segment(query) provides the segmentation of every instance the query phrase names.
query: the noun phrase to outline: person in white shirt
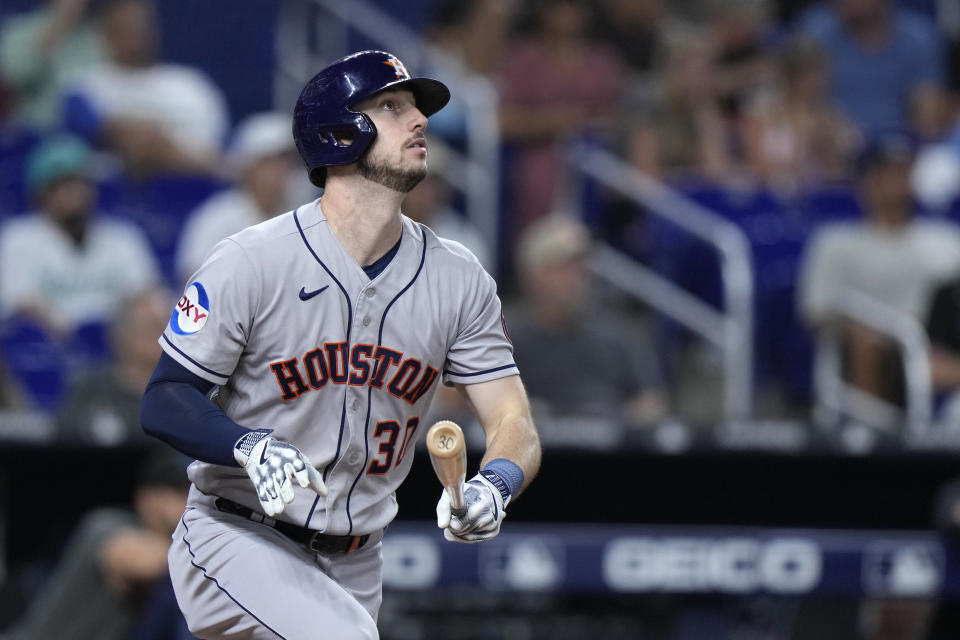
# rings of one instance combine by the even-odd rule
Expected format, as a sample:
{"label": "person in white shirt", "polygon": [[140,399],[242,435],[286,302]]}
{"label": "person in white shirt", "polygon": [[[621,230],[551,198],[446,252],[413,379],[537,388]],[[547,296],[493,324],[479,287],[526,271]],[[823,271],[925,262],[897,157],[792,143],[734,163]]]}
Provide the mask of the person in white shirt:
{"label": "person in white shirt", "polygon": [[29,155],[27,165],[27,183],[39,209],[34,213],[11,218],[0,229],[0,318],[6,319],[16,315],[27,317],[55,336],[66,337],[78,326],[89,323],[106,323],[123,309],[118,308],[120,301],[138,291],[151,287],[159,281],[158,267],[145,235],[131,223],[96,216],[96,187],[90,176],[91,150],[78,139],[63,136],[52,138],[39,144]]}
{"label": "person in white shirt", "polygon": [[185,281],[202,262],[207,253],[217,242],[230,235],[290,209],[298,188],[296,151],[292,135],[292,120],[289,115],[272,112],[253,114],[240,123],[227,153],[227,167],[236,184],[233,188],[215,194],[192,212],[181,233],[176,256],[176,272],[181,281]]}
{"label": "person in white shirt", "polygon": [[138,177],[160,173],[218,175],[221,149],[229,124],[226,102],[220,90],[205,75],[189,67],[158,62],[156,58],[159,38],[155,8],[149,0],[111,0],[103,10],[101,30],[109,58],[108,64],[80,77],[64,97],[63,109],[65,122],[71,131],[108,147],[123,159],[128,173]]}
{"label": "person in white shirt", "polygon": [[799,286],[799,306],[804,318],[812,328],[817,329],[830,322],[842,322],[846,340],[849,374],[854,385],[895,402],[902,391],[897,372],[896,350],[890,342],[864,326],[839,319],[836,306],[852,292],[857,292],[923,322],[927,315],[934,291],[939,284],[960,273],[960,227],[948,221],[915,217],[909,177],[913,161],[913,152],[909,141],[902,137],[894,136],[879,139],[868,148],[861,157],[859,184],[863,213],[863,221],[828,224],[811,238],[802,263]]}

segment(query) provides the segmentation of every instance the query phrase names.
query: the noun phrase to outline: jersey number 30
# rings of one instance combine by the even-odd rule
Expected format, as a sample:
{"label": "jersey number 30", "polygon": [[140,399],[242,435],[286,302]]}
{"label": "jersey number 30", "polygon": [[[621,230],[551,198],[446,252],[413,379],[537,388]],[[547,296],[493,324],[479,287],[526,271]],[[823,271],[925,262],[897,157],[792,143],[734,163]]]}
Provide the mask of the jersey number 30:
{"label": "jersey number 30", "polygon": [[373,437],[381,439],[378,449],[379,455],[370,462],[367,473],[374,474],[383,474],[391,469],[399,466],[419,423],[419,417],[412,417],[407,421],[399,451],[395,448],[400,435],[401,427],[397,421],[392,420],[376,423]]}

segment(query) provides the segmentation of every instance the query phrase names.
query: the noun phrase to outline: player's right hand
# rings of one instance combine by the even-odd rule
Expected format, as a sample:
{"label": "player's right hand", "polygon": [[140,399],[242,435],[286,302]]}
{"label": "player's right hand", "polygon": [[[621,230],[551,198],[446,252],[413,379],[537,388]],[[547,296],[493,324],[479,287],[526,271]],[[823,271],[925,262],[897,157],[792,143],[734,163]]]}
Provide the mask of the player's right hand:
{"label": "player's right hand", "polygon": [[259,500],[266,515],[271,517],[280,514],[288,503],[292,502],[294,495],[292,480],[296,480],[302,488],[310,487],[319,495],[326,496],[328,492],[321,475],[313,466],[307,457],[294,446],[269,436],[267,430],[257,430],[246,434],[238,440],[234,447],[234,458],[245,470],[256,488]]}
{"label": "player's right hand", "polygon": [[438,527],[444,530],[444,537],[449,541],[465,543],[475,543],[491,539],[497,536],[506,513],[505,508],[510,498],[509,493],[505,498],[498,487],[480,473],[464,485],[463,493],[466,511],[462,516],[453,515],[448,492],[444,490],[436,507]]}

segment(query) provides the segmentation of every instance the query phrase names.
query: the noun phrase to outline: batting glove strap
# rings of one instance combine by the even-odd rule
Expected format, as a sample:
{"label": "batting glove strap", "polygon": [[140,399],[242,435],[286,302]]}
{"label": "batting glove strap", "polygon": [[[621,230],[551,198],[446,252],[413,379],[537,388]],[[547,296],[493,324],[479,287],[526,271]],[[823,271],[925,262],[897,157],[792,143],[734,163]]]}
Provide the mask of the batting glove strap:
{"label": "batting glove strap", "polygon": [[506,482],[498,473],[490,469],[485,469],[480,471],[478,475],[487,480],[501,495],[504,507],[508,504],[511,497],[511,491]]}
{"label": "batting glove strap", "polygon": [[258,429],[245,434],[237,440],[234,446],[234,457],[239,465],[244,466],[249,458],[252,451],[256,444],[273,432],[269,429]]}
{"label": "batting glove strap", "polygon": [[[495,473],[505,485],[510,496],[517,495],[523,486],[524,480],[524,471],[520,466],[511,460],[504,458],[496,458],[485,464],[481,473],[491,471]],[[485,473],[484,476],[490,478]]]}

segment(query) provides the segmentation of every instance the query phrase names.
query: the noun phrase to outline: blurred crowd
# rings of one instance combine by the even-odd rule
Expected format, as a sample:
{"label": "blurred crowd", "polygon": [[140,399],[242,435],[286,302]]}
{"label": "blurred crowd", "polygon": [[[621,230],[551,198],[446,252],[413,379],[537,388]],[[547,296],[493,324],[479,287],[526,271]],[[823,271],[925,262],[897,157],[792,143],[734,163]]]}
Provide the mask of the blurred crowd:
{"label": "blurred crowd", "polygon": [[[487,77],[499,91],[502,142],[500,240],[494,247],[463,214],[464,198],[439,171],[411,194],[405,212],[470,247],[498,278],[515,326],[517,354],[545,416],[568,417],[574,439],[581,418],[641,427],[673,414],[709,417],[719,406],[690,409],[700,399],[683,393],[704,363],[699,347],[675,323],[609,297],[589,268],[594,242],[608,243],[721,309],[724,303],[715,254],[632,200],[576,176],[568,161],[573,142],[614,152],[628,168],[653,178],[740,227],[751,245],[755,281],[755,387],[783,415],[806,414],[812,403],[811,366],[817,330],[843,325],[846,373],[851,383],[897,406],[904,398],[897,348],[886,335],[840,319],[836,302],[856,290],[930,328],[934,386],[946,394],[960,382],[952,325],[942,320],[960,272],[955,221],[960,214],[960,107],[957,99],[956,26],[924,0],[728,1],[603,0],[478,1],[422,0],[420,34],[465,73]],[[139,297],[174,297],[210,248],[226,235],[319,196],[298,169],[286,108],[231,116],[229,100],[209,72],[163,60],[157,5],[145,0],[51,0],[0,22],[0,141],[4,158],[0,171],[0,356],[5,404],[58,412],[74,391],[75,377],[105,365],[117,351],[116,323]],[[434,135],[461,151],[469,144],[462,96],[432,122]],[[577,347],[553,353],[546,346],[557,338]],[[555,371],[570,371],[567,385],[551,379]],[[87,428],[109,443],[109,428]],[[593,362],[591,377],[581,374],[585,358]]]}
{"label": "blurred crowd", "polygon": [[[844,372],[851,384],[897,407],[904,403],[903,362],[891,337],[844,317],[839,306],[855,291],[924,326],[931,342],[931,379],[942,403],[960,384],[960,23],[934,0],[418,0],[425,21],[412,26],[464,72],[489,78],[500,93],[501,167],[499,246],[490,246],[463,212],[463,198],[440,172],[421,183],[406,200],[405,213],[469,247],[497,277],[508,308],[508,326],[546,441],[583,446],[587,429],[612,434],[656,424],[669,416],[719,415],[718,405],[697,409],[703,360],[698,346],[676,324],[602,288],[589,265],[597,243],[607,243],[715,305],[723,306],[716,256],[637,203],[575,176],[567,159],[573,142],[609,150],[631,169],[655,179],[741,228],[754,254],[756,388],[780,416],[810,415],[813,348],[818,332],[829,326],[843,337]],[[158,4],[147,0],[46,0],[21,11],[0,11],[0,410],[39,410],[56,418],[58,442],[79,447],[129,447],[152,469],[158,452],[144,439],[137,420],[139,398],[160,352],[156,342],[176,298],[209,248],[227,235],[320,196],[300,169],[292,141],[289,105],[238,115],[212,72],[163,60]],[[98,526],[154,532],[168,523],[143,523],[134,504],[126,513],[93,514],[76,535],[81,547]],[[468,145],[464,105],[456,100],[432,121],[431,133],[461,151]],[[101,585],[115,599],[142,592],[121,578]],[[12,638],[48,638],[25,621]],[[159,572],[139,566],[138,586],[157,581]],[[124,618],[126,627],[97,637],[128,637],[137,622]],[[39,603],[32,619],[54,616]],[[110,555],[100,549],[88,552],[101,563]]]}
{"label": "blurred crowd", "polygon": [[[407,214],[468,245],[497,277],[517,323],[517,351],[543,414],[576,421],[602,419],[633,426],[654,423],[669,414],[700,418],[718,413],[719,406],[685,389],[702,389],[703,350],[673,322],[609,298],[588,268],[593,241],[610,244],[719,308],[724,303],[715,254],[635,202],[576,176],[568,161],[572,142],[585,143],[613,152],[630,168],[663,183],[743,229],[752,250],[755,284],[755,361],[759,411],[773,398],[773,415],[807,415],[812,402],[813,343],[820,328],[842,326],[846,374],[852,384],[897,406],[904,397],[899,351],[889,337],[839,318],[835,304],[852,290],[861,292],[931,329],[933,385],[946,396],[960,381],[952,325],[943,320],[960,267],[954,253],[960,184],[960,122],[957,95],[957,26],[925,0],[727,1],[604,0],[480,1],[421,0],[420,35],[464,72],[489,78],[499,92],[502,144],[499,243],[493,247],[463,213],[464,197],[439,173],[421,185],[408,198]],[[231,117],[229,101],[211,73],[163,60],[157,6],[145,0],[50,0],[28,11],[7,14],[0,25],[0,142],[5,160],[0,165],[0,357],[4,403],[57,411],[71,392],[74,375],[105,363],[113,351],[110,320],[144,289],[172,297],[219,238],[319,196],[297,168],[286,108]],[[468,146],[463,98],[433,119],[433,134],[458,150]],[[584,386],[576,348],[551,356],[552,367],[543,366],[547,341],[559,338],[580,345],[603,373]],[[571,384],[557,385],[537,371],[571,371]],[[543,311],[552,288],[566,312]],[[588,241],[581,249],[571,250],[571,233]]]}

